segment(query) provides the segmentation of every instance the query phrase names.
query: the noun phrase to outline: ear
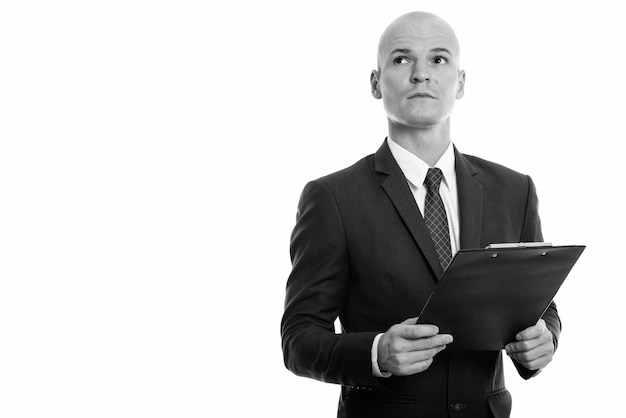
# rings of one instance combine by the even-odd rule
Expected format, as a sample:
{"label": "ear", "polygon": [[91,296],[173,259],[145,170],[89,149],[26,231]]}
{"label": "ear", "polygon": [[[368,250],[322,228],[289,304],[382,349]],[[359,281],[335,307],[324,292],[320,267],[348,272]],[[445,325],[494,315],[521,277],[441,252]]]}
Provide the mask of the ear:
{"label": "ear", "polygon": [[465,74],[464,70],[459,70],[459,78],[458,87],[456,95],[456,99],[460,99],[464,96],[465,78]]}
{"label": "ear", "polygon": [[382,95],[379,88],[379,72],[376,70],[372,70],[371,77],[370,75],[371,92],[372,96],[377,99],[381,99]]}

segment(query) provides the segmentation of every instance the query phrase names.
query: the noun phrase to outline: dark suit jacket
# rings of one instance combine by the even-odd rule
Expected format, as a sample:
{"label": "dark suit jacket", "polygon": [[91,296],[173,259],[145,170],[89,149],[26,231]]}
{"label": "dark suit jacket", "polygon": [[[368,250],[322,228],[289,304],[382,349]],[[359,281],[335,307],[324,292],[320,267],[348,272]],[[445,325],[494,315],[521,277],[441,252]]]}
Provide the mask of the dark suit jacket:
{"label": "dark suit jacket", "polygon": [[[348,168],[307,184],[302,194],[291,242],[292,272],[287,283],[285,308],[281,329],[285,365],[295,374],[342,385],[338,417],[416,417],[447,416],[452,411],[469,417],[510,416],[511,398],[504,385],[501,352],[440,352],[426,372],[406,377],[375,378],[371,372],[371,348],[375,335],[408,318],[418,316],[442,273],[435,249],[406,180],[385,142],[378,151]],[[535,189],[531,178],[497,164],[459,153],[455,148],[460,218],[460,248],[482,248],[491,243],[543,241]],[[553,303],[543,317],[557,345],[561,322]],[[528,378],[536,373],[516,364],[521,377]],[[334,321],[339,316],[343,333],[334,334]]]}

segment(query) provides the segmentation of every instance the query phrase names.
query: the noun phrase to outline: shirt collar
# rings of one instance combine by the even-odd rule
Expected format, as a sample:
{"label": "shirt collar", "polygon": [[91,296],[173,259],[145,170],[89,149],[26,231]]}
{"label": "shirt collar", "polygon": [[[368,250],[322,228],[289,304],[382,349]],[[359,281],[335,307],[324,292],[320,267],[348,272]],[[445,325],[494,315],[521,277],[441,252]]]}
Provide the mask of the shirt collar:
{"label": "shirt collar", "polygon": [[[408,181],[416,187],[424,187],[424,183],[429,165],[418,157],[395,142],[391,138],[387,138],[387,142],[392,154]],[[455,159],[454,148],[450,142],[446,150],[434,166],[442,170],[443,175],[443,179],[447,186],[450,187],[450,183],[455,177]]]}

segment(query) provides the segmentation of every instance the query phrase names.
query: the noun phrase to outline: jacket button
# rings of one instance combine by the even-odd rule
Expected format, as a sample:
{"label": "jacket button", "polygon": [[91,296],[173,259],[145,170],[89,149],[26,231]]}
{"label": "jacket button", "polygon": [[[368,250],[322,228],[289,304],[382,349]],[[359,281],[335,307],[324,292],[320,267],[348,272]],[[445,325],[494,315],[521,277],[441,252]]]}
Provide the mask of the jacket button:
{"label": "jacket button", "polygon": [[465,404],[458,402],[454,402],[450,404],[450,408],[453,413],[457,413],[461,411],[462,408],[463,410],[466,406]]}

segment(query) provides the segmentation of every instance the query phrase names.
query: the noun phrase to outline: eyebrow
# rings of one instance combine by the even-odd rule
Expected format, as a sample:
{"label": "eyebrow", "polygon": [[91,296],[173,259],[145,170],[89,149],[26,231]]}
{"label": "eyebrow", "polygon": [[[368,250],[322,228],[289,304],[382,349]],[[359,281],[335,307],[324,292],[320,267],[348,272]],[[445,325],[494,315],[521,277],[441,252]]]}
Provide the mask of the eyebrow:
{"label": "eyebrow", "polygon": [[407,49],[398,48],[394,50],[389,54],[392,55],[396,53],[409,53],[410,51],[411,50]]}
{"label": "eyebrow", "polygon": [[[430,50],[429,52],[440,53],[440,52],[444,52],[452,56],[454,55],[446,48],[441,47],[437,47]],[[402,53],[406,54],[411,52],[411,50],[406,48],[396,48],[389,54],[392,55],[396,53]]]}
{"label": "eyebrow", "polygon": [[430,51],[433,52],[445,52],[449,54],[449,55],[453,55],[451,51],[450,51],[446,48],[438,47],[440,48],[435,48]]}

